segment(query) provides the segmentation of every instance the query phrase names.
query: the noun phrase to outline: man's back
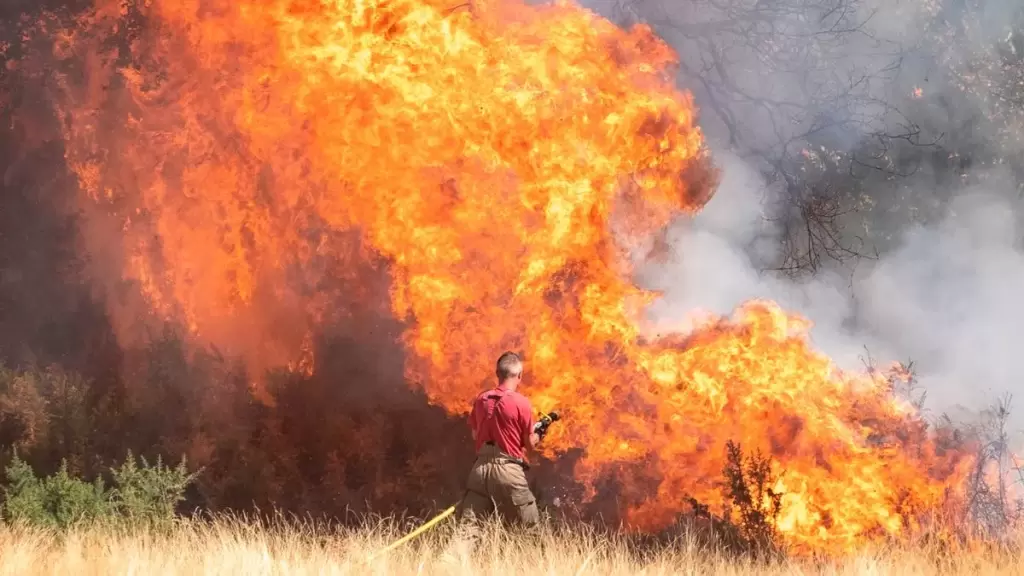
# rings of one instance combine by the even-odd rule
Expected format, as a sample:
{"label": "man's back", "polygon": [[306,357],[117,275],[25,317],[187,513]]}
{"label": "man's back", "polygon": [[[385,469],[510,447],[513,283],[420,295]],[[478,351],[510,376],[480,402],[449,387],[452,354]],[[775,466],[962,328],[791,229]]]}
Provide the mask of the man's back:
{"label": "man's back", "polygon": [[502,451],[513,457],[525,459],[525,449],[534,424],[531,404],[527,398],[518,392],[505,390],[501,388],[495,388],[479,394],[474,402],[470,418],[470,424],[476,435],[476,448],[478,452],[485,443],[492,442]]}
{"label": "man's back", "polygon": [[[534,424],[531,403],[516,391],[523,378],[523,363],[521,358],[513,352],[505,352],[499,358],[496,365],[497,386],[478,395],[474,400],[469,420],[476,446],[477,458],[467,478],[465,495],[460,503],[460,517],[488,514],[497,510],[504,519],[535,526],[540,520],[535,498],[526,479],[525,447],[534,445],[540,439],[532,430]],[[510,460],[506,455],[521,461]]]}

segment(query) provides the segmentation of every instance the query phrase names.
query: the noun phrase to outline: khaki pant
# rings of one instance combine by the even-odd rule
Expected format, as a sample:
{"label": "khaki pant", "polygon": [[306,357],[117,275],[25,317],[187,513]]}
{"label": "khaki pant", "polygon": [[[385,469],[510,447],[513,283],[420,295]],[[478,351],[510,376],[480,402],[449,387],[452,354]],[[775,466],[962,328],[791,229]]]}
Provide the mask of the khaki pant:
{"label": "khaki pant", "polygon": [[460,516],[483,517],[497,510],[505,521],[535,526],[540,520],[535,498],[528,485],[524,467],[492,445],[484,445],[481,449],[468,477],[465,495],[460,505]]}

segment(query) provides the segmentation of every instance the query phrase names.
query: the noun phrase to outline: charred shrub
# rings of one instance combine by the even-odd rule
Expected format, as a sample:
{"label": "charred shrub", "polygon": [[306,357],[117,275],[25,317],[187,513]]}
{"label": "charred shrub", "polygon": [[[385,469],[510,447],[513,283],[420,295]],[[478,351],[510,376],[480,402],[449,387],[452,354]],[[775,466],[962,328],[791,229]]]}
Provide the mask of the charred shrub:
{"label": "charred shrub", "polygon": [[16,449],[32,463],[47,462],[44,471],[51,472],[56,470],[59,462],[64,461],[68,470],[73,473],[81,472],[87,459],[88,441],[95,422],[91,419],[86,399],[89,385],[80,375],[52,366],[15,371],[8,368],[0,362],[0,448]]}
{"label": "charred shrub", "polygon": [[723,500],[722,513],[720,517],[715,514],[709,505],[690,496],[685,497],[692,509],[691,516],[685,520],[685,529],[692,536],[729,554],[769,562],[784,559],[786,553],[777,530],[777,522],[781,509],[782,494],[774,489],[777,480],[770,458],[757,451],[745,457],[741,445],[729,440],[726,445],[726,458],[721,485]]}
{"label": "charred shrub", "polygon": [[782,494],[772,489],[777,480],[773,473],[771,460],[758,450],[745,458],[741,446],[730,440],[726,445],[727,461],[723,469],[725,505],[723,517],[744,550],[757,557],[779,557],[782,553],[776,528],[781,505]]}

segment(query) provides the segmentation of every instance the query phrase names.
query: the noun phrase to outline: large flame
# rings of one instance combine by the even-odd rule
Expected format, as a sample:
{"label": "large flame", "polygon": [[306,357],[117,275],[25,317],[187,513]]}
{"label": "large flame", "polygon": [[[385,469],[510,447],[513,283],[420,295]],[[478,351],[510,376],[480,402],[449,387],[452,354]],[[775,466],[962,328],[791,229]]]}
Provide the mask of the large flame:
{"label": "large flame", "polygon": [[318,281],[327,275],[344,277],[350,259],[383,258],[393,277],[391,312],[407,321],[408,380],[452,412],[465,412],[472,396],[492,379],[492,362],[504,349],[522,350],[528,362],[527,392],[539,410],[561,409],[565,416],[545,443],[547,456],[582,447],[574,475],[590,489],[611,474],[633,498],[622,503],[633,526],[657,529],[688,509],[687,494],[718,507],[727,440],[768,452],[785,473],[775,487],[785,493],[778,527],[791,544],[810,550],[843,550],[878,535],[902,535],[912,514],[936,508],[970,465],[956,452],[943,453],[912,412],[894,399],[883,375],[843,373],[808,344],[808,323],[767,302],[748,302],[730,319],[711,320],[689,334],[645,340],[640,331],[643,309],[654,297],[630,281],[630,261],[676,216],[700,210],[715,186],[689,96],[675,88],[673,51],[643,25],[624,30],[567,1],[537,6],[514,0],[151,0],[143,3],[104,3],[56,41],[54,54],[77,67],[58,75],[68,162],[79,176],[89,217],[88,250],[99,255],[118,245],[126,257],[113,276],[135,282],[139,303],[120,290],[115,310],[122,339],[135,337],[155,320],[183,323],[195,341],[243,356],[254,371],[285,364],[309,370],[310,333],[342,312],[331,305],[339,290],[373,299],[356,278],[339,286]]}

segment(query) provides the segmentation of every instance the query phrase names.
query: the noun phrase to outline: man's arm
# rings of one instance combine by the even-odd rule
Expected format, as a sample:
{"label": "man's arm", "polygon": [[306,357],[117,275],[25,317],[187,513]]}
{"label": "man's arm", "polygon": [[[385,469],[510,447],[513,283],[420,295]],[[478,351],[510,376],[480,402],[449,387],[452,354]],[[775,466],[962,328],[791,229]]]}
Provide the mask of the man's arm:
{"label": "man's arm", "polygon": [[539,435],[533,432],[534,422],[532,407],[528,401],[524,401],[522,406],[523,414],[523,421],[525,422],[525,426],[522,431],[523,445],[531,449],[536,449],[536,448],[540,441]]}

